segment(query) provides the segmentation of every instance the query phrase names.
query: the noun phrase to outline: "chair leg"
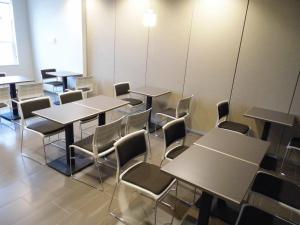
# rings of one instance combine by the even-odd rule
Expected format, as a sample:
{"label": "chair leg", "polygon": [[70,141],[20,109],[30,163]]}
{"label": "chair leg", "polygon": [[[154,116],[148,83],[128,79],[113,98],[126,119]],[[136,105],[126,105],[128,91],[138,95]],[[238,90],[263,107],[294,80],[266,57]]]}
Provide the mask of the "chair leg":
{"label": "chair leg", "polygon": [[80,123],[79,127],[80,125],[80,134],[81,136],[80,135],[82,141],[83,136],[82,128],[82,124]]}
{"label": "chair leg", "polygon": [[149,157],[151,160],[152,156],[152,152],[150,140],[150,135],[148,131],[147,133],[148,139],[148,143],[149,147],[150,157]]}
{"label": "chair leg", "polygon": [[45,141],[43,136],[43,143],[44,157],[45,165],[47,165],[47,158],[46,154]]}
{"label": "chair leg", "polygon": [[102,181],[102,176],[100,168],[100,164],[99,166],[96,161],[95,159],[95,166],[96,166],[98,171],[98,175],[99,181],[101,188],[101,189],[99,190],[104,191],[103,180]]}
{"label": "chair leg", "polygon": [[154,215],[154,225],[158,224],[157,223],[157,212],[158,204],[159,203],[155,202]]}
{"label": "chair leg", "polygon": [[282,171],[283,167],[283,166],[286,160],[288,152],[289,152],[289,149],[287,148],[282,162],[281,165],[280,169],[281,173],[282,175],[283,173]]}
{"label": "chair leg", "polygon": [[21,144],[20,149],[22,155],[23,153],[23,145],[24,133],[24,129],[22,126],[21,130],[22,128],[21,135]]}

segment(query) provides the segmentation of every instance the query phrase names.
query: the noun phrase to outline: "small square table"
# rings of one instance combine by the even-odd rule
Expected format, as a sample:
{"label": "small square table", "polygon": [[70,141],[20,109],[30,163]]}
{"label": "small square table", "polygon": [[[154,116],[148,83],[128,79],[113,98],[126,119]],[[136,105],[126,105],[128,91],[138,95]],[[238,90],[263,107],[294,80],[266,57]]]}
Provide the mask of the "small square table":
{"label": "small square table", "polygon": [[96,109],[99,113],[98,121],[98,125],[102,125],[105,124],[105,113],[108,111],[127,105],[129,103],[126,101],[120,100],[115,98],[102,95],[97,95],[99,96],[96,96],[78,101],[74,102],[74,104],[76,104],[84,106],[89,108]]}
{"label": "small square table", "polygon": [[61,77],[63,81],[63,91],[65,91],[68,87],[67,81],[67,77],[78,76],[82,76],[82,74],[81,73],[77,73],[68,71],[59,71],[55,72],[48,72],[45,74],[58,77]]}
{"label": "small square table", "polygon": [[267,140],[269,135],[269,132],[271,127],[271,123],[273,123],[281,125],[290,127],[294,126],[295,122],[295,116],[290,114],[271,110],[257,107],[253,107],[245,113],[244,114],[245,117],[248,117],[264,121],[264,126],[261,138],[263,140]]}
{"label": "small square table", "polygon": [[[146,108],[147,110],[151,108],[152,108],[152,104],[153,98],[154,98],[171,93],[171,92],[172,91],[159,88],[153,87],[141,87],[137,88],[134,88],[129,90],[129,92],[138,94],[143,95],[147,97],[146,104]],[[155,131],[155,123],[154,125],[151,121],[151,113],[150,111],[149,122],[148,120],[149,132],[151,132],[151,133]]]}
{"label": "small square table", "polygon": [[[10,95],[12,99],[15,99],[17,96],[16,87],[16,83],[18,83],[31,82],[35,80],[22,76],[7,76],[3,77],[0,77],[0,85],[9,85],[10,87]],[[18,111],[18,106],[16,102],[12,101],[12,114],[9,112],[1,115],[1,117],[9,121],[21,119],[20,118]]]}
{"label": "small square table", "polygon": [[237,204],[241,204],[259,168],[258,165],[246,162],[218,152],[202,147],[193,144],[192,146],[173,160],[161,168],[161,170],[176,178],[199,188],[203,190],[200,201],[198,221],[197,225],[208,225],[210,213],[212,207],[213,195],[221,199],[232,202]]}
{"label": "small square table", "polygon": [[[74,136],[73,123],[87,117],[96,115],[100,112],[98,110],[82,106],[77,104],[70,103],[35,111],[32,113],[38,116],[61,124],[65,125],[66,152],[66,157],[61,157],[50,162],[48,166],[70,177],[70,163],[74,171],[73,173],[78,172],[93,163],[93,161],[84,157],[77,157],[76,162],[73,158],[70,162],[69,146],[74,143]],[[75,154],[73,149],[71,149],[71,156],[73,157]]]}
{"label": "small square table", "polygon": [[206,134],[195,142],[194,144],[203,147],[207,148],[211,150],[219,152],[223,154],[228,155],[252,164],[259,165],[270,146],[269,142],[264,141],[231,131],[219,128],[214,128]]}

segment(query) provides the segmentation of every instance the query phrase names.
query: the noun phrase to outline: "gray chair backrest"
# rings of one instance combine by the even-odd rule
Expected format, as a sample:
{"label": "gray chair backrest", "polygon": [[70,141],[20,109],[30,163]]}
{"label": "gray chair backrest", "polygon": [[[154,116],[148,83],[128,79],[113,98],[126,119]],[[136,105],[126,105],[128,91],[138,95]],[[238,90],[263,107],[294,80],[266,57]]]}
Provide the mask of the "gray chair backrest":
{"label": "gray chair backrest", "polygon": [[59,94],[60,102],[62,104],[64,104],[80,100],[84,99],[83,98],[83,94],[81,90],[77,90],[79,91],[71,91]]}
{"label": "gray chair backrest", "polygon": [[165,125],[163,127],[164,141],[165,139],[165,146],[166,148],[177,141],[184,139],[186,136],[186,129],[185,122],[184,118],[181,118],[171,121]]}
{"label": "gray chair backrest", "polygon": [[141,130],[127,135],[122,138],[114,144],[116,150],[118,169],[118,171],[125,165],[130,161],[139,156],[143,155],[145,156],[144,160],[146,159],[148,148],[146,140],[145,132],[147,132],[145,130]]}
{"label": "gray chair backrest", "polygon": [[116,97],[123,95],[129,94],[130,86],[129,82],[125,82],[123,83],[119,83],[114,85],[115,93]]}
{"label": "gray chair backrest", "polygon": [[0,103],[7,103],[10,99],[10,88],[7,86],[3,86],[1,87],[0,85]]}
{"label": "gray chair backrest", "polygon": [[93,140],[93,149],[94,155],[96,158],[100,152],[101,154],[101,149],[105,149],[106,151],[105,147],[111,144],[115,141],[119,139],[121,136],[121,125],[124,118],[124,117],[121,118],[108,124],[96,127],[96,128]]}
{"label": "gray chair backrest", "polygon": [[46,73],[51,72],[56,72],[56,69],[42,69],[41,71],[42,79],[56,78],[54,77],[56,76],[49,75]]}
{"label": "gray chair backrest", "polygon": [[20,108],[22,115],[23,119],[27,119],[35,116],[32,112],[34,111],[43,109],[51,107],[51,104],[50,99],[47,95],[47,97],[42,97],[30,100],[27,100],[20,103]]}
{"label": "gray chair backrest", "polygon": [[191,101],[193,97],[193,94],[192,96],[180,99],[180,100],[177,105],[176,110],[176,118],[180,118],[185,116],[189,114]]}
{"label": "gray chair backrest", "polygon": [[18,98],[19,100],[23,100],[40,97],[44,96],[43,85],[42,83],[23,83],[25,84],[21,84],[17,85],[18,94]]}
{"label": "gray chair backrest", "polygon": [[129,115],[127,118],[127,120],[125,128],[125,134],[128,134],[137,131],[145,129],[147,129],[148,121],[150,114],[151,109],[148,109],[148,110],[134,114]]}
{"label": "gray chair backrest", "polygon": [[226,99],[225,101],[219,102],[217,105],[218,118],[219,120],[223,118],[223,117],[227,117],[229,113],[229,103]]}
{"label": "gray chair backrest", "polygon": [[4,72],[0,72],[0,77],[5,77],[6,75],[6,73]]}

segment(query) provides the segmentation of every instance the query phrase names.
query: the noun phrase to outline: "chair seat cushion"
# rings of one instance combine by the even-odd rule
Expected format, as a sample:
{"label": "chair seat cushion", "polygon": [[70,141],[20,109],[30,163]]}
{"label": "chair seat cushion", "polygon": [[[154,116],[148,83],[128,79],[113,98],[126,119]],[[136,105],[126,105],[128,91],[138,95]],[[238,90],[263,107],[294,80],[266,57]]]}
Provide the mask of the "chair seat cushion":
{"label": "chair seat cushion", "polygon": [[64,84],[60,81],[49,81],[47,82],[44,83],[47,84],[54,86],[61,86]]}
{"label": "chair seat cushion", "polygon": [[246,134],[249,130],[249,126],[243,124],[230,121],[223,121],[225,122],[221,122],[218,126],[220,128],[226,129],[238,132],[244,134]]}
{"label": "chair seat cushion", "polygon": [[182,153],[187,149],[190,147],[188,146],[178,146],[176,147],[170,151],[168,153],[166,156],[166,158],[173,159],[174,159]]}
{"label": "chair seat cushion", "polygon": [[97,119],[98,115],[93,115],[95,116],[90,116],[80,120],[82,123],[86,123],[91,121]]}
{"label": "chair seat cushion", "polygon": [[155,165],[143,162],[135,166],[129,170],[122,176],[122,180],[140,187],[149,191],[157,195],[161,194],[171,183],[174,179],[175,178],[173,178],[167,174],[161,171],[159,167]]}
{"label": "chair seat cushion", "polygon": [[4,103],[0,103],[0,108],[3,108],[8,106],[8,105]]}
{"label": "chair seat cushion", "polygon": [[300,137],[295,137],[291,139],[290,143],[290,147],[298,148],[300,151]]}
{"label": "chair seat cushion", "polygon": [[[168,108],[166,109],[162,112],[158,113],[161,115],[165,115],[171,117],[176,118],[176,109],[174,108]],[[187,113],[185,112],[183,112],[179,114],[179,118],[184,117]]]}
{"label": "chair seat cushion", "polygon": [[45,120],[41,121],[35,122],[27,126],[27,128],[38,132],[43,134],[46,135],[53,133],[55,133],[64,129],[64,125],[48,120]]}
{"label": "chair seat cushion", "polygon": [[276,171],[278,163],[278,161],[277,157],[272,155],[266,154],[263,159],[261,163],[260,162],[260,167],[266,170]]}
{"label": "chair seat cushion", "polygon": [[[91,135],[87,137],[74,143],[73,145],[78,146],[80,148],[85,149],[85,150],[90,152],[93,153],[93,135]],[[116,142],[114,141],[113,141],[105,145],[98,149],[98,154],[99,154],[113,147],[113,144]]]}
{"label": "chair seat cushion", "polygon": [[132,98],[125,98],[121,100],[128,101],[131,106],[135,106],[143,103],[141,100]]}

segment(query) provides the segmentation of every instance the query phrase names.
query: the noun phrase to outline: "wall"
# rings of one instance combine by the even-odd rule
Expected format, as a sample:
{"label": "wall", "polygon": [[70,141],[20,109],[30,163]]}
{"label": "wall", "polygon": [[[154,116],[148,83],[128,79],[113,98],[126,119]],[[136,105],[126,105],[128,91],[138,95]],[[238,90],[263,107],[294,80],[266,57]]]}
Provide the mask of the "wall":
{"label": "wall", "polygon": [[19,75],[26,76],[30,78],[33,77],[33,62],[31,48],[30,34],[29,29],[28,16],[26,4],[26,1],[13,0],[14,17],[16,36],[17,45],[18,51],[19,65],[0,66],[0,71],[6,72],[8,76],[9,75]]}
{"label": "wall", "polygon": [[[116,82],[129,80],[133,86],[141,86],[145,85],[163,87],[173,90],[171,95],[160,100],[174,106],[180,97],[194,94],[192,110],[192,129],[199,132],[207,132],[215,125],[216,117],[216,103],[222,99],[231,99],[231,119],[251,125],[255,134],[260,135],[262,125],[242,116],[243,112],[254,105],[284,112],[290,112],[299,116],[300,87],[299,82],[293,99],[297,77],[300,69],[300,2],[296,0],[250,0],[248,5],[248,0],[154,0],[150,1],[144,0],[89,0],[87,4],[87,14],[88,72],[94,76],[100,83],[98,93],[113,95],[112,84]],[[149,29],[143,26],[143,15],[149,4],[157,15],[157,25]],[[271,135],[285,143],[285,137],[280,139],[282,128],[274,127]]]}
{"label": "wall", "polygon": [[44,1],[36,0],[28,0],[28,8],[30,20],[31,34],[33,51],[35,66],[35,74],[38,80],[40,77],[40,70],[44,68],[55,68],[58,70],[67,70],[81,73],[84,71],[85,49],[83,18],[83,0],[42,0]]}

